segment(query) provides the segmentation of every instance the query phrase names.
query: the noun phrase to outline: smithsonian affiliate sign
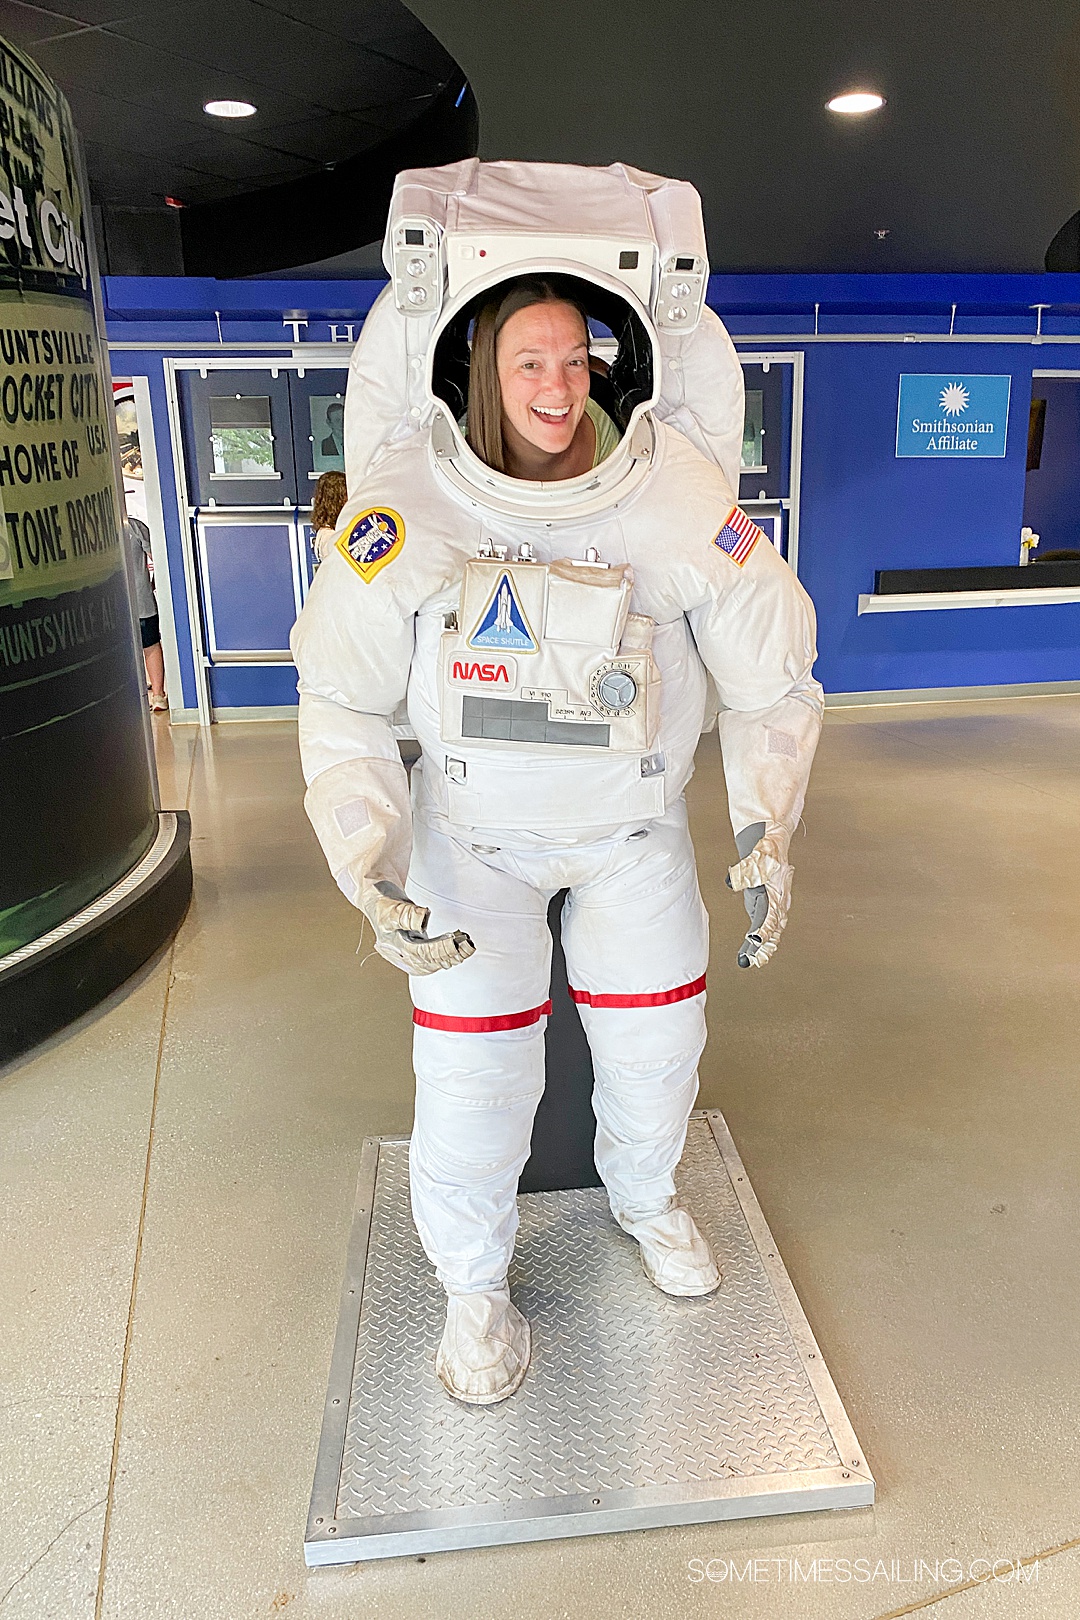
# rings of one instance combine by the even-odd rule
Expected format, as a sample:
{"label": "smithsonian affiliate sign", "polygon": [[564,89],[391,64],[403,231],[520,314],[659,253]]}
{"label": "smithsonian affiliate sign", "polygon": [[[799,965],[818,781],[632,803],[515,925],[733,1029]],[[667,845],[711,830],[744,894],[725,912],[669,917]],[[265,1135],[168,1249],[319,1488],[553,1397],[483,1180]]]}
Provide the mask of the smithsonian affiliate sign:
{"label": "smithsonian affiliate sign", "polygon": [[1011,381],[1010,375],[906,374],[900,375],[896,449],[896,457],[938,457],[1003,458],[1005,454]]}

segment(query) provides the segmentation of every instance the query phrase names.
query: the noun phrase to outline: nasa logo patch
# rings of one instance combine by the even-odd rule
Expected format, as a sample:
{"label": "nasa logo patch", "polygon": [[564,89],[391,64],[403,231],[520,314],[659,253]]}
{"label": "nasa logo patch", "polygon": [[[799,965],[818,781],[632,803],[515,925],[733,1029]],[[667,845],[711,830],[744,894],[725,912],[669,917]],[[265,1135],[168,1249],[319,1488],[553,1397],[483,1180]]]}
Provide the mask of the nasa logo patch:
{"label": "nasa logo patch", "polygon": [[519,652],[528,654],[537,652],[537,643],[514,589],[513,581],[509,572],[504,572],[472,634],[467,639],[467,645],[478,650]]}
{"label": "nasa logo patch", "polygon": [[405,524],[400,515],[389,508],[368,510],[356,517],[336,543],[336,549],[367,584],[400,553],[405,537]]}
{"label": "nasa logo patch", "polygon": [[483,662],[467,657],[454,657],[450,663],[449,684],[454,687],[474,688],[478,684],[511,690],[517,686],[517,669],[515,659],[508,654],[501,654]]}

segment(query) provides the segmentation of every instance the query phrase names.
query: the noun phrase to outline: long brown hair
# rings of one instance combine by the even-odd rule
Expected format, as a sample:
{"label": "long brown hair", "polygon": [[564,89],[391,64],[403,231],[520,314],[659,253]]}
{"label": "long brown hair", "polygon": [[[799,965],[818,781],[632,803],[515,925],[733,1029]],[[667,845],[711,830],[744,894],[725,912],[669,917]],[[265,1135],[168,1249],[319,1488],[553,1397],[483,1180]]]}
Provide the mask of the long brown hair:
{"label": "long brown hair", "polygon": [[316,532],[323,528],[334,528],[347,498],[347,488],[344,472],[330,471],[322,474],[316,483],[313,498],[311,525]]}
{"label": "long brown hair", "polygon": [[499,333],[511,317],[525,308],[544,303],[566,303],[577,311],[584,325],[587,345],[590,337],[586,310],[573,292],[561,285],[559,277],[522,277],[499,289],[481,308],[475,320],[470,359],[467,416],[467,435],[470,445],[479,457],[495,470],[505,471],[505,455],[502,425],[502,400],[496,361],[496,346]]}

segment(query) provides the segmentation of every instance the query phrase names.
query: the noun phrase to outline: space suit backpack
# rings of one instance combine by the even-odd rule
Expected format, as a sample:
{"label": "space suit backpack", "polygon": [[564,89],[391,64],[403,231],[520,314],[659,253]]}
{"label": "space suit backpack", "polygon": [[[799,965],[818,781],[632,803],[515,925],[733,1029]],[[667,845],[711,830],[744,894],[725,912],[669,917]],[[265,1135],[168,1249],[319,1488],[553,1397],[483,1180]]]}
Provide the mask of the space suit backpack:
{"label": "space suit backpack", "polygon": [[[434,453],[446,480],[488,508],[549,520],[610,509],[616,487],[646,456],[649,434],[636,431],[649,415],[668,422],[722,469],[737,494],[743,427],[743,375],[738,357],[722,322],[704,304],[709,267],[699,197],[693,186],[616,164],[606,168],[471,159],[439,168],[403,171],[396,179],[382,255],[392,282],[374,303],[352,356],[346,401],[345,470],[351,492],[366,477],[386,445],[430,428]],[[612,334],[611,383],[618,400],[623,441],[590,478],[540,486],[496,473],[470,451],[459,425],[466,403],[469,310],[501,282],[527,274],[570,275],[589,287],[588,313]]]}
{"label": "space suit backpack", "polygon": [[[393,279],[370,313],[352,359],[346,403],[345,464],[351,490],[374,469],[384,446],[430,430],[431,454],[452,499],[484,513],[490,530],[463,575],[459,605],[443,634],[439,673],[441,738],[446,743],[547,745],[650,756],[659,726],[659,675],[651,654],[652,621],[629,612],[633,571],[588,545],[551,563],[536,562],[528,542],[499,543],[499,518],[516,537],[532,523],[551,529],[608,515],[650,475],[655,443],[654,417],[669,422],[721,468],[737,491],[743,427],[743,371],[725,329],[705,304],[708,264],[699,197],[692,186],[617,164],[605,169],[473,159],[436,169],[403,172],[396,180],[384,245],[384,262]],[[524,275],[570,278],[607,365],[602,404],[620,431],[619,445],[595,467],[574,479],[539,484],[502,474],[477,457],[465,437],[471,323],[500,284]]]}

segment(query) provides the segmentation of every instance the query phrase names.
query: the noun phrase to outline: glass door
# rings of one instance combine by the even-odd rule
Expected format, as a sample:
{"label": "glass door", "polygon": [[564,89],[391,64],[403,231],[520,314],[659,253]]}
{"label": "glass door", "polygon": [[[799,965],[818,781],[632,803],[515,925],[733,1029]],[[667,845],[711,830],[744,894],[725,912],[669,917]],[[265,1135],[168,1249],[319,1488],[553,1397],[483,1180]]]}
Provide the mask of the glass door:
{"label": "glass door", "polygon": [[197,551],[207,651],[212,665],[290,663],[289,636],[301,605],[296,519],[294,511],[251,509],[243,513],[214,511],[200,512],[196,520]]}
{"label": "glass door", "polygon": [[345,369],[300,369],[289,380],[293,444],[298,488],[298,503],[302,506],[310,506],[310,494],[319,477],[327,471],[344,472],[344,408],[347,374]]}

